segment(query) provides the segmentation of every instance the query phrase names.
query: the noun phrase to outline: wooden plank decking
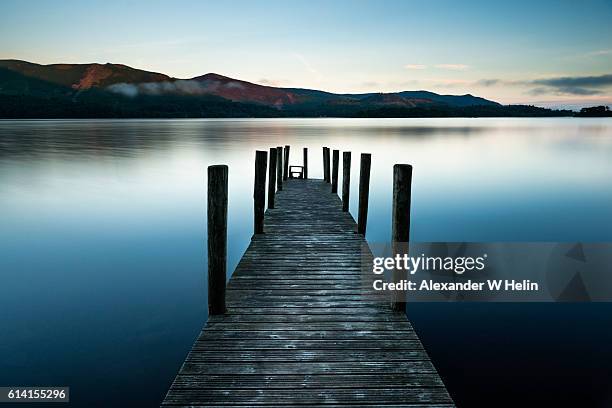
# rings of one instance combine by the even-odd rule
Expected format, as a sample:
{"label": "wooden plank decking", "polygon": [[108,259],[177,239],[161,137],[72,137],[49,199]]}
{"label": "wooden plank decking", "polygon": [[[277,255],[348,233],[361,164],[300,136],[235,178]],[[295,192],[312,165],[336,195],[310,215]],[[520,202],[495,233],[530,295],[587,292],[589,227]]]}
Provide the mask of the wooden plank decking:
{"label": "wooden plank decking", "polygon": [[365,301],[360,294],[360,266],[363,237],[355,233],[357,225],[349,213],[341,211],[341,201],[328,184],[320,180],[289,179],[276,197],[276,208],[265,213],[265,234],[255,235],[235,271],[227,287],[227,314],[220,316],[211,316],[192,349],[167,394],[162,406],[346,406],[381,406],[408,407],[417,406],[450,407],[454,405],[412,327],[403,314],[394,313],[384,304]]}

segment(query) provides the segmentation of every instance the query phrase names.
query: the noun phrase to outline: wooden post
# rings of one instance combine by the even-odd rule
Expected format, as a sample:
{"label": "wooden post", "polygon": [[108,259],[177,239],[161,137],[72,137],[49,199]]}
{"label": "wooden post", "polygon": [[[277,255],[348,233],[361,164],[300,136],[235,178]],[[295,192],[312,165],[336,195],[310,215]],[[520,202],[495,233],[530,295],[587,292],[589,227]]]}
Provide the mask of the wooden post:
{"label": "wooden post", "polygon": [[283,187],[283,180],[282,176],[283,164],[283,148],[280,146],[276,148],[277,152],[277,174],[276,178],[277,182],[277,189],[278,191],[282,191]]}
{"label": "wooden post", "polygon": [[339,161],[339,150],[333,150],[332,167],[332,176],[331,191],[332,193],[337,194],[338,190],[338,183]]}
{"label": "wooden post", "polygon": [[254,234],[259,234],[263,233],[264,223],[265,197],[266,174],[267,164],[267,151],[256,151],[255,168],[254,191]]}
{"label": "wooden post", "polygon": [[207,215],[208,251],[208,315],[215,315],[224,314],[226,310],[225,299],[227,256],[227,219],[228,197],[228,165],[214,165],[208,167]]}
{"label": "wooden post", "polygon": [[328,183],[330,182],[330,159],[329,148],[324,146],[323,151],[323,157],[324,177],[324,181]]}
{"label": "wooden post", "polygon": [[276,148],[270,148],[269,151],[270,159],[269,163],[268,182],[268,209],[274,209],[275,199],[276,182],[277,162],[277,152]]}
{"label": "wooden post", "polygon": [[371,160],[371,154],[366,153],[362,153],[361,156],[360,181],[359,190],[359,198],[358,221],[358,233],[359,233],[365,236],[367,224],[368,209],[369,191]]}
{"label": "wooden post", "polygon": [[308,178],[308,148],[304,147],[303,150],[303,178],[306,179]]}
{"label": "wooden post", "polygon": [[[408,249],[410,226],[411,188],[412,176],[412,166],[405,164],[395,164],[393,168],[393,195],[392,218],[392,241],[394,256],[398,253],[406,253]],[[391,308],[395,311],[405,311],[406,304],[405,299],[405,294],[402,290],[392,294]],[[398,282],[402,279],[405,271],[401,271],[393,270],[393,281]]]}
{"label": "wooden post", "polygon": [[326,180],[326,167],[325,169],[326,159],[325,161],[326,154],[325,152],[327,148],[325,147],[322,148],[323,152],[323,178],[325,182]]}
{"label": "wooden post", "polygon": [[284,169],[283,180],[287,180],[289,175],[288,176],[289,166],[290,151],[290,147],[289,145],[285,145],[285,150],[284,165]]}
{"label": "wooden post", "polygon": [[330,154],[330,150],[331,149],[327,148],[326,153],[326,168],[327,176],[326,181],[329,183],[331,183],[331,177],[330,173],[331,173]]}
{"label": "wooden post", "polygon": [[351,152],[343,152],[343,176],[342,199],[342,210],[346,213],[349,209],[350,184],[350,178],[351,156]]}

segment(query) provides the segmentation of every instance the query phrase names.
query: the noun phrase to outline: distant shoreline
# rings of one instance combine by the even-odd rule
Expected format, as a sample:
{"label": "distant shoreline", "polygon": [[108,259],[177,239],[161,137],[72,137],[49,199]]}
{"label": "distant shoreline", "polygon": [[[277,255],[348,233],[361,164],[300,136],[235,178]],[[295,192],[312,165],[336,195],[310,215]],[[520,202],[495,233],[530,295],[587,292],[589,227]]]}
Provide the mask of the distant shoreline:
{"label": "distant shoreline", "polygon": [[264,120],[269,119],[535,119],[540,118],[544,119],[557,118],[599,119],[610,119],[610,116],[592,116],[566,115],[564,116],[482,116],[478,117],[474,116],[432,117],[336,117],[330,116],[310,117],[296,116],[274,117],[0,117],[0,121],[8,121],[47,120],[51,121],[56,120],[77,120],[81,121],[90,120],[174,120],[178,119],[189,120],[220,120],[243,119],[260,119]]}
{"label": "distant shoreline", "polygon": [[278,109],[256,104],[195,98],[191,100],[183,98],[179,101],[166,102],[149,96],[134,102],[124,97],[117,97],[103,103],[97,100],[92,101],[87,99],[76,101],[66,98],[36,98],[12,95],[0,95],[0,118],[9,119],[163,119],[190,118],[194,119],[211,118],[227,119],[232,118],[488,118],[533,117],[574,117],[580,114],[569,110],[555,110],[527,105],[498,105],[457,107],[442,105],[430,108],[414,107],[386,107],[366,109],[349,109],[333,107],[329,109],[313,108],[299,108]]}

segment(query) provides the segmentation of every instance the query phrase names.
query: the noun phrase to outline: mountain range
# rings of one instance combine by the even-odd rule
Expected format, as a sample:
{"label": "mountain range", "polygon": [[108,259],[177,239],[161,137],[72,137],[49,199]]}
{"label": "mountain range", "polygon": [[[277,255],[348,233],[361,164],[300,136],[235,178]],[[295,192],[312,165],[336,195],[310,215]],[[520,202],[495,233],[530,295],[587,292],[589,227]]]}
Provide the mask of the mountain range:
{"label": "mountain range", "polygon": [[337,94],[318,90],[265,86],[212,73],[188,79],[174,78],[164,74],[146,71],[119,64],[59,64],[43,65],[17,60],[0,60],[0,117],[9,118],[34,117],[288,117],[307,117],[330,116],[342,117],[484,116],[555,116],[563,112],[531,107],[504,106],[496,102],[471,95],[441,95],[426,91],[407,91],[388,93]]}

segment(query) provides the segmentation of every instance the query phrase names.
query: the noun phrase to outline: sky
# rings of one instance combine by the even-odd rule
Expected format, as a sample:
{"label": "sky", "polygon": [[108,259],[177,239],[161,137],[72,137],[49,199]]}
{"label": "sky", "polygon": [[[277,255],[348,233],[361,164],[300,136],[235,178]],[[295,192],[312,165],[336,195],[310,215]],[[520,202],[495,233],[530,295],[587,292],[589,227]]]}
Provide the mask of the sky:
{"label": "sky", "polygon": [[20,59],[43,64],[58,63],[119,63],[180,78],[189,78],[211,72],[252,82],[276,86],[310,88],[342,93],[383,92],[424,89],[445,94],[473,94],[505,103],[528,103],[542,106],[571,107],[612,103],[612,1],[474,1],[344,0],[178,1],[96,1],[0,0],[0,59]]}

